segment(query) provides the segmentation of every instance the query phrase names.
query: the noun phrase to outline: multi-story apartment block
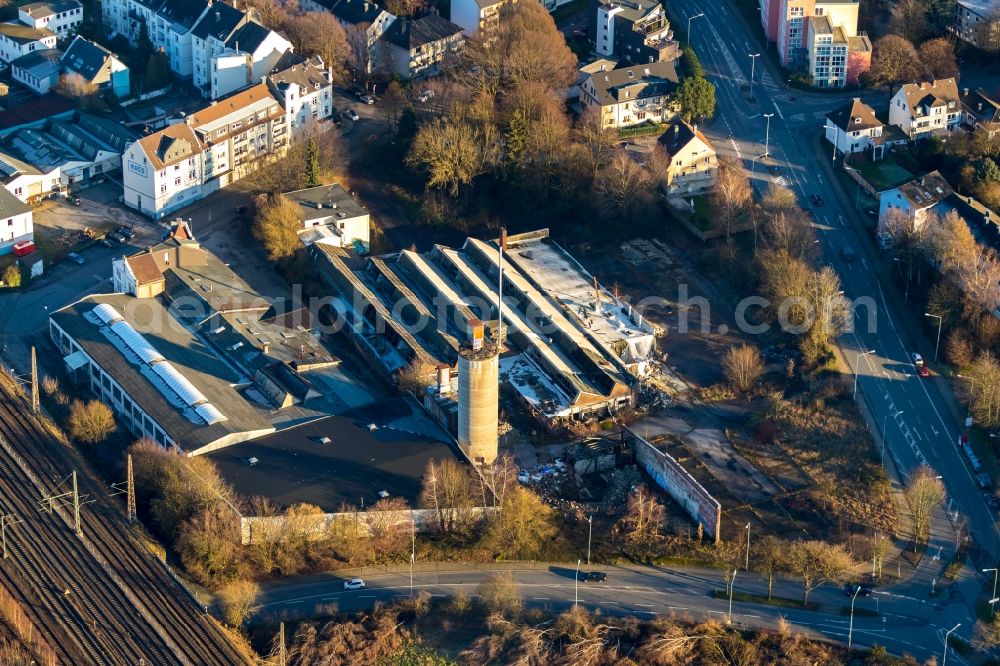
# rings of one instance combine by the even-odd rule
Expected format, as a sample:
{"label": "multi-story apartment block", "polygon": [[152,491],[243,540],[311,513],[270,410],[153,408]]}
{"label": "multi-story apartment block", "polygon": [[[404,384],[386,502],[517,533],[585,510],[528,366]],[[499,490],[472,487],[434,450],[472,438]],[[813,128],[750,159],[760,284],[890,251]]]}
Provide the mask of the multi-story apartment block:
{"label": "multi-story apartment block", "polygon": [[618,55],[635,64],[676,59],[678,53],[678,44],[674,39],[663,5],[655,0],[597,0],[593,5],[595,50],[602,56]]}
{"label": "multi-story apartment block", "polygon": [[83,4],[78,0],[50,0],[52,1],[33,2],[19,7],[18,18],[21,23],[37,29],[46,28],[56,33],[60,39],[65,38],[76,33],[83,19]]}
{"label": "multi-story apartment block", "polygon": [[866,36],[857,34],[859,0],[761,0],[761,19],[765,34],[769,41],[775,42],[782,65],[790,69],[809,72],[814,78],[814,84],[819,87],[841,87],[854,81],[870,67],[871,45]]}
{"label": "multi-story apartment block", "polygon": [[450,10],[450,21],[462,27],[464,34],[468,37],[476,36],[480,31],[489,32],[498,24],[502,10],[506,6],[515,3],[519,0],[452,0]]}
{"label": "multi-story apartment block", "polygon": [[675,118],[657,141],[665,150],[669,159],[666,176],[668,196],[680,196],[705,192],[714,187],[718,173],[718,165],[715,151],[708,139],[695,127],[688,124],[679,118]]}
{"label": "multi-story apartment block", "polygon": [[981,49],[990,50],[1000,50],[1000,4],[995,0],[958,0],[956,7],[956,13],[954,22],[950,29],[959,38]]}
{"label": "multi-story apartment block", "polygon": [[55,49],[57,40],[57,34],[46,28],[33,28],[17,22],[0,23],[0,61],[7,63],[37,50]]}
{"label": "multi-story apartment block", "polygon": [[253,10],[243,11],[221,2],[192,3],[181,0],[103,0],[102,9],[105,26],[135,42],[142,29],[146,31],[153,45],[166,53],[171,70],[179,77],[191,80],[207,97],[216,98],[243,87],[257,83],[271,70],[283,52],[291,49],[291,44],[284,38],[260,25]]}
{"label": "multi-story apartment block", "polygon": [[460,51],[464,41],[463,31],[461,27],[435,14],[429,14],[419,19],[399,18],[388,27],[381,37],[376,56],[376,68],[389,74],[405,79],[429,76],[436,74],[447,59],[453,57]]}
{"label": "multi-story apartment block", "polygon": [[[396,16],[386,11],[373,1],[365,0],[301,0],[300,7],[305,10],[318,12],[329,11],[347,31],[364,31],[368,49],[365,60],[360,66],[367,72],[372,72],[376,55],[375,51],[379,39],[388,27],[396,20]],[[349,35],[349,40],[354,38]]]}
{"label": "multi-story apartment block", "polygon": [[926,83],[903,85],[891,99],[889,109],[889,123],[900,128],[905,135],[912,139],[922,138],[933,133],[949,132],[955,129],[962,121],[962,109],[956,82],[954,78],[949,78]]}
{"label": "multi-story apartment block", "polygon": [[262,83],[221,100],[187,117],[184,123],[173,125],[136,141],[127,148],[123,159],[124,201],[126,205],[157,219],[243,177],[260,166],[269,157],[283,154],[290,143],[285,111],[272,95],[268,86]]}
{"label": "multi-story apartment block", "polygon": [[285,110],[286,122],[294,140],[306,134],[318,123],[330,118],[333,113],[332,97],[333,87],[333,79],[332,70],[324,65],[322,58],[317,55],[307,59],[290,52],[284,55],[269,75],[265,77],[264,82]]}
{"label": "multi-story apartment block", "polygon": [[580,99],[584,108],[594,108],[598,110],[604,127],[623,127],[650,122],[663,122],[675,117],[677,110],[674,95],[679,81],[672,61],[652,63],[608,71],[600,71],[589,75],[580,87]]}

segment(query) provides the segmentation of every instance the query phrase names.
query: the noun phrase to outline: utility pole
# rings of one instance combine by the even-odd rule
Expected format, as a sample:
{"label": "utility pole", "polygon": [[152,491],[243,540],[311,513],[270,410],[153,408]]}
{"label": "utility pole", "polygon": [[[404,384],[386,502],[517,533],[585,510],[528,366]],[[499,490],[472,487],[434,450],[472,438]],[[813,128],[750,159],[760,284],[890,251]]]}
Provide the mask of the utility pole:
{"label": "utility pole", "polygon": [[33,414],[38,414],[39,410],[38,374],[37,370],[36,349],[33,345],[31,348],[31,388],[32,410]]}
{"label": "utility pole", "polygon": [[849,635],[848,650],[850,651],[852,649],[853,641],[853,628],[854,608],[857,595],[861,589],[860,585],[856,586],[856,587],[851,599],[851,609],[850,616]]}
{"label": "utility pole", "polygon": [[279,622],[278,651],[278,666],[286,666],[287,662],[287,651],[285,639],[285,629],[284,622]]}
{"label": "utility pole", "polygon": [[130,525],[135,522],[136,516],[136,505],[134,479],[133,470],[132,458],[129,453],[127,456],[127,514]]}
{"label": "utility pole", "polygon": [[937,335],[936,340],[934,361],[937,362],[938,358],[938,353],[942,326],[943,322],[943,317],[940,315],[936,315],[928,312],[924,314],[926,317],[938,319]]}
{"label": "utility pole", "polygon": [[74,517],[77,535],[81,535],[82,533],[80,517],[80,505],[77,478],[77,473],[74,469],[72,473],[72,484],[73,488],[72,492],[73,496],[74,512]]}
{"label": "utility pole", "polygon": [[20,523],[23,521],[13,514],[8,514],[6,515],[0,515],[0,537],[2,537],[2,553],[3,559],[8,559],[7,534],[7,528]]}
{"label": "utility pole", "polygon": [[591,562],[591,553],[592,531],[592,520],[593,516],[592,515],[588,517],[589,530],[588,531],[588,540],[587,561],[588,567]]}
{"label": "utility pole", "polygon": [[746,525],[747,538],[747,542],[745,558],[745,571],[749,571],[749,564],[750,542],[750,537],[751,525],[749,521]]}

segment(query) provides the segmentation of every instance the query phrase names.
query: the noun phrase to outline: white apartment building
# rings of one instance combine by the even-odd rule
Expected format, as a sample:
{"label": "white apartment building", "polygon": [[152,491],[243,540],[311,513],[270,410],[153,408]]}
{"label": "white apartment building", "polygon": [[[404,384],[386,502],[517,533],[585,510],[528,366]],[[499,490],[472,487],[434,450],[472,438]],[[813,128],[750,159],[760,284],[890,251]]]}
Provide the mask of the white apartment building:
{"label": "white apartment building", "polygon": [[332,71],[324,65],[322,58],[318,55],[308,59],[304,59],[294,53],[287,53],[279,62],[272,73],[265,77],[264,82],[285,111],[287,125],[293,139],[297,139],[307,134],[315,125],[328,119],[333,115],[332,92],[333,94]]}
{"label": "white apartment building", "polygon": [[124,204],[156,219],[189,204],[243,177],[258,167],[266,157],[283,154],[287,149],[289,137],[285,112],[266,84],[262,83],[223,99],[187,117],[185,123],[173,125],[136,141],[127,148],[123,160]]}
{"label": "white apartment building", "polygon": [[46,28],[37,29],[17,22],[0,23],[0,61],[7,63],[37,50],[55,49],[57,40],[57,34]]}
{"label": "white apartment building", "polygon": [[663,61],[590,74],[580,86],[580,100],[585,108],[598,108],[604,127],[624,127],[651,122],[664,122],[674,117],[678,109],[673,97],[679,83],[673,61]]}
{"label": "white apartment building", "polygon": [[843,28],[831,24],[827,15],[815,16],[809,21],[808,30],[809,71],[815,86],[823,88],[840,88],[846,84],[848,53],[848,37]]}
{"label": "white apartment building", "polygon": [[135,44],[141,29],[145,29],[153,45],[165,52],[171,71],[183,78],[191,78],[193,69],[191,30],[200,17],[211,8],[211,2],[205,5],[186,3],[182,0],[102,0],[102,19],[109,31],[125,36]]}
{"label": "white apartment building", "polygon": [[35,2],[19,7],[18,16],[20,22],[30,27],[38,29],[45,28],[56,33],[60,39],[64,38],[76,33],[83,19],[83,4],[77,0],[53,0],[51,1]]}
{"label": "white apartment building", "polygon": [[242,26],[226,41],[224,49],[220,52],[213,49],[209,95],[212,99],[217,99],[237,90],[260,82],[277,64],[284,54],[292,52],[293,47],[289,41],[279,34],[251,20]]}
{"label": "white apartment building", "polygon": [[962,107],[955,78],[950,78],[926,83],[903,85],[891,99],[889,109],[889,123],[898,127],[911,139],[921,138],[936,133],[952,131],[962,123]]}
{"label": "white apartment building", "polygon": [[496,26],[504,6],[517,2],[517,0],[452,0],[450,8],[450,20],[461,27],[467,37],[475,36],[482,30],[489,30]]}
{"label": "white apartment building", "polygon": [[13,251],[13,244],[25,240],[33,240],[33,216],[30,208],[5,188],[0,187],[0,255],[8,254]]}

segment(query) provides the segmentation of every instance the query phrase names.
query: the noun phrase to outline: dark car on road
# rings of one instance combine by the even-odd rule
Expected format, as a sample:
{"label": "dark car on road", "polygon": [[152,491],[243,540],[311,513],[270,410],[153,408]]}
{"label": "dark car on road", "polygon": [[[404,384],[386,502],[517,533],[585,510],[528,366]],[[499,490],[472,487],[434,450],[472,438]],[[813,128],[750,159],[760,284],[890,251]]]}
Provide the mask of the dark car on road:
{"label": "dark car on road", "polygon": [[71,252],[67,254],[66,258],[71,261],[79,265],[83,265],[86,261],[84,257],[74,252]]}
{"label": "dark car on road", "polygon": [[843,589],[845,596],[853,597],[856,593],[858,597],[870,597],[872,593],[872,586],[856,584],[846,584]]}
{"label": "dark car on road", "polygon": [[608,579],[606,573],[602,572],[581,572],[581,579],[585,582],[604,582]]}
{"label": "dark car on road", "polygon": [[124,225],[117,227],[116,233],[120,235],[127,240],[131,240],[136,237],[136,233],[132,227]]}
{"label": "dark car on road", "polygon": [[824,202],[822,196],[814,192],[810,197],[810,201],[813,206],[818,207],[823,206]]}

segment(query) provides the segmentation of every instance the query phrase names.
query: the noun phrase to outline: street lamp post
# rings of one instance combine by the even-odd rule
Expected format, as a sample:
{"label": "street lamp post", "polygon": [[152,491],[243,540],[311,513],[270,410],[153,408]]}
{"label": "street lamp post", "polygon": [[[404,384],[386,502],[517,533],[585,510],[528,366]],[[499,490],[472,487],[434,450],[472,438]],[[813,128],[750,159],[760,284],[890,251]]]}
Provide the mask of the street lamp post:
{"label": "street lamp post", "polygon": [[[885,448],[887,433],[887,419],[890,413],[885,413],[883,420],[882,438],[881,455],[881,463],[883,470],[885,467],[884,461],[885,453]],[[902,409],[892,415],[894,419],[903,413]]]}
{"label": "street lamp post", "polygon": [[859,353],[856,358],[855,373],[855,377],[853,393],[855,398],[856,398],[858,382],[858,377],[860,365],[860,358],[866,355],[874,353],[876,350],[873,349],[868,351]]}
{"label": "street lamp post", "polygon": [[727,623],[732,625],[732,612],[733,594],[735,579],[737,572],[735,568],[732,573],[732,577],[730,581],[729,608]]}
{"label": "street lamp post", "polygon": [[944,641],[944,652],[942,662],[942,666],[946,666],[947,662],[948,650],[948,640],[950,636],[955,630],[961,626],[961,623],[955,625],[952,629],[947,632],[946,633]]}
{"label": "street lamp post", "polygon": [[981,570],[985,573],[992,572],[994,573],[994,577],[993,594],[990,600],[991,616],[992,619],[994,608],[994,604],[996,599],[998,568],[988,568]]}
{"label": "street lamp post", "polygon": [[688,18],[687,42],[690,47],[691,41],[691,21],[694,19],[704,17],[704,13],[699,13]]}
{"label": "street lamp post", "polygon": [[[837,133],[834,134],[834,139],[831,143],[833,148],[832,151],[832,163],[835,163],[837,147],[836,143],[836,139]],[[836,130],[840,129],[834,125],[825,124],[823,129],[831,129]]]}
{"label": "street lamp post", "polygon": [[588,531],[588,540],[587,559],[587,563],[589,567],[591,560],[591,554],[592,532],[592,520],[593,516],[592,515],[588,517],[588,522],[589,526]]}
{"label": "street lamp post", "polygon": [[751,526],[749,521],[746,525],[747,539],[747,543],[745,557],[745,571],[748,571],[749,567],[750,538],[750,532]]}
{"label": "street lamp post", "polygon": [[753,93],[752,89],[754,80],[755,70],[755,64],[756,58],[760,56],[760,53],[752,53],[748,56],[752,59],[752,64],[750,82],[749,95],[751,100],[753,100]]}
{"label": "street lamp post", "polygon": [[410,596],[413,597],[413,570],[415,559],[415,525],[414,516],[411,510],[411,547],[410,570]]}
{"label": "street lamp post", "polygon": [[938,354],[941,332],[943,321],[943,317],[939,315],[932,314],[928,312],[925,312],[925,316],[935,318],[938,320],[938,326],[935,349],[935,354],[934,359],[936,363],[938,359]]}
{"label": "street lamp post", "polygon": [[575,590],[574,607],[578,606],[579,575],[581,561],[578,559],[576,571],[575,582]]}
{"label": "street lamp post", "polygon": [[767,157],[769,156],[769,128],[770,118],[775,114],[771,113],[767,113],[763,114],[766,120],[765,148],[764,156]]}
{"label": "street lamp post", "polygon": [[859,584],[856,588],[851,600],[851,608],[849,630],[849,635],[848,650],[850,651],[852,647],[853,633],[853,622],[855,601],[858,593],[861,588]]}

